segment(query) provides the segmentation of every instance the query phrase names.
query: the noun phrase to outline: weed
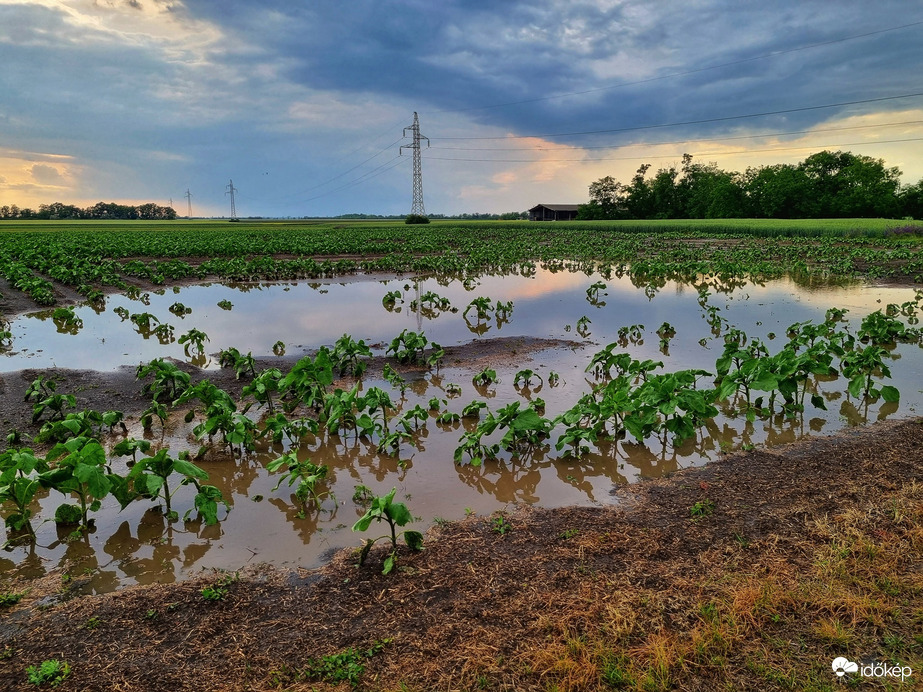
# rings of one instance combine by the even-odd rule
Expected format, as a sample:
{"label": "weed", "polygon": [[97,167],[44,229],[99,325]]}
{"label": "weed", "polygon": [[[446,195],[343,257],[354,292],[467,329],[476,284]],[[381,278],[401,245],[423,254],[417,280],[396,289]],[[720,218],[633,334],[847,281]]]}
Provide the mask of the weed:
{"label": "weed", "polygon": [[0,594],[0,607],[11,607],[17,604],[24,596],[26,592],[9,592]]}
{"label": "weed", "polygon": [[29,666],[26,671],[29,683],[38,686],[42,686],[46,684],[52,687],[57,686],[67,678],[71,670],[68,662],[55,659],[45,660],[38,666]]}
{"label": "weed", "polygon": [[223,600],[228,595],[230,586],[239,580],[239,573],[235,572],[232,574],[226,574],[220,578],[213,584],[203,588],[201,594],[205,600],[212,601],[218,601]]}
{"label": "weed", "polygon": [[704,500],[698,501],[690,507],[690,514],[693,520],[697,520],[709,516],[714,512],[715,506],[714,502],[708,498]]}
{"label": "weed", "polygon": [[302,680],[312,680],[335,684],[342,682],[347,682],[353,687],[357,687],[365,670],[365,661],[372,658],[383,650],[392,640],[387,638],[374,643],[368,650],[347,649],[343,652],[309,660],[306,666],[297,673],[296,678]]}
{"label": "weed", "polygon": [[493,518],[491,522],[491,528],[493,532],[500,535],[504,535],[512,530],[512,526],[502,514],[499,514]]}

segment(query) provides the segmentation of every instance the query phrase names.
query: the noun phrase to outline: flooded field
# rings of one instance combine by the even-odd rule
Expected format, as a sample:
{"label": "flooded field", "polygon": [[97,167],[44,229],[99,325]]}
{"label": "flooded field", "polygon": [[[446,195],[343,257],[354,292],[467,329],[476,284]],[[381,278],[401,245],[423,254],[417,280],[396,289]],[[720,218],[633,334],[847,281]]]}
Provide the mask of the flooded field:
{"label": "flooded field", "polygon": [[[363,536],[349,530],[366,509],[364,494],[384,495],[393,487],[414,515],[419,531],[437,520],[503,511],[520,502],[554,506],[611,502],[615,487],[707,462],[724,451],[782,443],[871,421],[914,414],[923,402],[923,353],[917,337],[886,345],[880,356],[891,377],[872,366],[872,387],[897,386],[901,397],[855,395],[835,358],[832,370],[810,372],[800,393],[804,412],[783,411],[776,401],[755,403],[760,386],[742,376],[738,387],[715,403],[717,414],[697,417],[692,434],[678,443],[669,425],[581,437],[575,432],[589,416],[573,412],[584,397],[618,376],[614,359],[593,358],[611,344],[610,356],[625,353],[642,368],[630,371],[633,386],[640,387],[650,374],[695,371],[696,391],[715,389],[718,362],[730,343],[771,357],[789,343],[789,327],[797,323],[830,324],[838,334],[858,335],[867,316],[878,311],[913,332],[920,296],[912,289],[865,285],[802,284],[790,278],[767,282],[635,285],[630,278],[539,267],[527,274],[411,278],[265,284],[211,284],[108,297],[103,307],[78,306],[67,314],[51,310],[23,315],[11,322],[12,347],[0,357],[0,371],[65,368],[109,371],[163,357],[190,362],[209,370],[220,368],[220,350],[232,348],[256,358],[276,360],[284,374],[300,356],[334,345],[345,333],[369,345],[373,356],[387,356],[393,339],[405,330],[421,334],[447,351],[437,367],[405,366],[389,360],[405,384],[372,370],[358,382],[357,397],[377,387],[391,397],[376,433],[361,435],[356,424],[308,433],[299,442],[258,440],[253,451],[232,457],[219,442],[198,463],[233,508],[219,507],[217,525],[181,519],[192,506],[193,487],[179,486],[172,502],[181,520],[168,522],[157,502],[135,501],[122,511],[111,496],[104,500],[90,532],[78,537],[48,521],[65,497],[42,490],[33,506],[36,542],[11,546],[0,558],[0,570],[38,575],[59,567],[86,578],[86,590],[105,591],[130,583],[169,582],[205,568],[236,569],[249,563],[314,566],[333,550],[360,543]],[[188,406],[176,406],[162,427],[158,420],[145,432],[136,417],[128,419],[128,435],[177,452],[200,449],[193,430],[202,419],[184,421]],[[270,473],[266,466],[288,452],[329,470],[314,488],[318,496],[303,504],[281,473]],[[544,423],[523,427],[524,437],[503,445],[504,431],[517,432],[514,424],[485,429],[483,421],[506,410],[511,420],[527,409]],[[415,409],[420,415],[406,418],[408,432],[384,446],[384,433],[400,431],[398,420]],[[537,351],[519,346],[518,337],[555,340],[552,346]],[[679,421],[675,402],[653,405],[654,414]],[[200,351],[181,338],[194,329],[208,336]],[[127,473],[126,457],[111,456],[113,472]],[[257,403],[246,414],[256,422],[270,413]],[[327,389],[348,391],[357,382],[348,376]],[[743,395],[754,389],[749,418]],[[479,444],[458,452],[463,439]],[[497,338],[504,347],[487,348]]]}

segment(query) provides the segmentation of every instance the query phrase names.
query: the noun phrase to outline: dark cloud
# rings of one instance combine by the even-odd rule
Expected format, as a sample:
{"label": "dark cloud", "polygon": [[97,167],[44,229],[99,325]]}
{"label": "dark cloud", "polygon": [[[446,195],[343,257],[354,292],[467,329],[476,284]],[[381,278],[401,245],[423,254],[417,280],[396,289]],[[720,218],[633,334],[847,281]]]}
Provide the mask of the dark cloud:
{"label": "dark cloud", "polygon": [[[908,15],[905,3],[842,2],[834,6],[809,3],[619,3],[561,2],[475,2],[459,0],[432,5],[409,1],[384,3],[368,0],[349,3],[318,2],[302,7],[279,1],[209,3],[192,0],[189,7],[290,61],[289,78],[311,88],[369,92],[419,103],[421,111],[466,109],[474,120],[524,133],[599,128],[607,124],[645,125],[822,104],[916,90],[915,77],[907,67],[923,62],[921,27],[790,52],[795,49],[921,19]],[[661,80],[598,91],[592,100],[565,95],[557,99],[497,107],[501,104],[634,82],[653,77]],[[785,123],[803,126],[829,118],[830,112],[816,112],[765,120],[769,128]],[[264,43],[260,38],[261,16],[270,11],[286,18],[272,25]],[[728,126],[717,125],[693,131],[720,131]],[[619,55],[621,59],[607,69],[605,62]]]}
{"label": "dark cloud", "polygon": [[[598,147],[801,129],[850,114],[921,107],[923,98],[822,110],[793,109],[921,91],[916,66],[923,64],[923,25],[877,34],[877,30],[923,20],[923,11],[901,0],[807,3],[796,0],[750,3],[733,0],[625,0],[448,0],[438,3],[410,0],[294,3],[287,0],[111,0],[99,3],[94,15],[81,24],[67,10],[23,2],[0,5],[0,94],[0,151],[45,152],[74,156],[84,168],[83,183],[107,197],[150,196],[155,189],[178,199],[188,186],[201,202],[211,188],[219,206],[229,176],[241,189],[239,204],[265,205],[251,213],[399,212],[405,209],[406,165],[353,189],[349,182],[396,157],[396,148],[371,158],[400,135],[415,109],[434,145],[447,145],[446,136],[544,135],[561,144]],[[428,194],[442,195],[443,211],[457,211],[462,187],[488,187],[495,168],[477,163],[430,163],[426,170],[443,176],[443,185],[427,185]],[[511,146],[507,143],[453,140],[455,148]],[[758,118],[718,120],[729,116],[786,110],[791,112]],[[628,130],[559,138],[551,134],[616,129]],[[371,162],[325,186],[328,181],[368,158]],[[354,190],[361,189],[364,208],[351,207]],[[259,169],[274,174],[248,180],[247,173]],[[345,191],[312,199],[340,185]],[[489,158],[492,154],[471,151],[469,158]],[[506,172],[503,181],[527,177]]]}

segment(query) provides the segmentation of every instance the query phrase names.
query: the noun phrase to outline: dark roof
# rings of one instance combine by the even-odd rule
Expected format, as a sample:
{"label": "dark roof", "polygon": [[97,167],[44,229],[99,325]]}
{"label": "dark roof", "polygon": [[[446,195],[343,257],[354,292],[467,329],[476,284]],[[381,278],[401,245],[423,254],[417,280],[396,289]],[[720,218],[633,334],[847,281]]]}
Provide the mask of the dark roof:
{"label": "dark roof", "polygon": [[541,207],[554,211],[577,211],[580,205],[576,204],[539,204],[529,210],[529,211],[533,211],[538,209]]}

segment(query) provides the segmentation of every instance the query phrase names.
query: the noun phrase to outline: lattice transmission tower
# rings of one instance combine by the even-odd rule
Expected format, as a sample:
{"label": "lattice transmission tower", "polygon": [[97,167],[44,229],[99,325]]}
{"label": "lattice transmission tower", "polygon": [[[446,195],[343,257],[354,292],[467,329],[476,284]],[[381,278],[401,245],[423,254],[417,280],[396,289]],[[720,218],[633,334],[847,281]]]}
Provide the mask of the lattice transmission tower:
{"label": "lattice transmission tower", "polygon": [[236,211],[234,193],[240,191],[233,186],[233,182],[230,178],[228,183],[227,190],[226,194],[230,195],[230,219],[234,220],[237,218]]}
{"label": "lattice transmission tower", "polygon": [[420,130],[418,116],[417,112],[414,112],[412,125],[404,128],[403,135],[407,137],[407,131],[411,130],[412,142],[413,143],[399,147],[401,156],[405,147],[413,150],[413,198],[411,214],[426,215],[423,197],[422,173],[421,156],[421,140],[425,139],[429,148],[430,143],[428,138],[420,134]]}
{"label": "lattice transmission tower", "polygon": [[187,218],[192,218],[192,212],[191,201],[192,195],[188,188],[185,196],[187,200]]}

